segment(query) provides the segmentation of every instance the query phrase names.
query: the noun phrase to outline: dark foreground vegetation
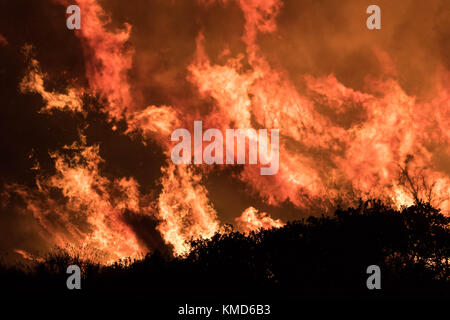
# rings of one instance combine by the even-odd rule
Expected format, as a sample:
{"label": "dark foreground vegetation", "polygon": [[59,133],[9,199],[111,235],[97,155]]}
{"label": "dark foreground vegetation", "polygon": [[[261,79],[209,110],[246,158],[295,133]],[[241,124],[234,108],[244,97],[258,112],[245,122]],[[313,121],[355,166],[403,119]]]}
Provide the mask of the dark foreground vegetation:
{"label": "dark foreground vegetation", "polygon": [[[37,264],[32,272],[25,272],[18,269],[2,268],[0,272],[1,290],[9,296],[87,296],[116,297],[151,296],[157,298],[204,297],[300,297],[311,298],[334,297],[390,298],[395,297],[450,298],[450,275],[448,266],[450,254],[449,218],[427,204],[420,204],[397,211],[375,201],[368,201],[355,208],[337,211],[333,217],[311,218],[290,223],[282,228],[263,231],[246,236],[231,230],[224,234],[219,234],[208,241],[193,242],[193,251],[186,258],[172,258],[156,252],[139,261],[118,263],[105,267],[71,258],[62,254],[49,255],[46,261]],[[83,267],[82,290],[67,290],[66,285],[66,267],[74,263]],[[366,286],[367,275],[366,270],[369,265],[378,265],[381,269],[381,290],[368,290]]]}

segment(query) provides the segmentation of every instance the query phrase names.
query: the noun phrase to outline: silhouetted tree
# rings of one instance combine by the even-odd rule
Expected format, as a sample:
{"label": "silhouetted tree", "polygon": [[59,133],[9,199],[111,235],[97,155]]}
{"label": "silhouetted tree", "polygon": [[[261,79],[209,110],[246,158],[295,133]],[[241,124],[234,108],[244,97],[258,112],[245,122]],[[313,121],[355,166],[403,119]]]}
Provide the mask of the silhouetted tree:
{"label": "silhouetted tree", "polygon": [[[1,268],[0,275],[3,290],[9,294],[103,296],[145,296],[174,298],[191,296],[212,297],[228,296],[239,297],[253,296],[276,297],[405,297],[409,296],[436,297],[450,296],[448,263],[450,255],[449,219],[429,204],[420,201],[415,205],[397,211],[377,200],[361,201],[357,207],[336,210],[334,216],[313,217],[288,223],[282,228],[253,232],[247,235],[234,231],[231,227],[207,240],[191,241],[192,251],[185,257],[173,257],[156,251],[139,261],[124,260],[109,266],[103,266],[73,258],[61,251],[48,256],[44,262],[39,262],[30,273],[13,268]],[[73,263],[79,264],[83,270],[83,289],[78,292],[65,289],[65,267]],[[382,273],[382,290],[368,290],[366,286],[366,267],[374,264],[380,266]]]}

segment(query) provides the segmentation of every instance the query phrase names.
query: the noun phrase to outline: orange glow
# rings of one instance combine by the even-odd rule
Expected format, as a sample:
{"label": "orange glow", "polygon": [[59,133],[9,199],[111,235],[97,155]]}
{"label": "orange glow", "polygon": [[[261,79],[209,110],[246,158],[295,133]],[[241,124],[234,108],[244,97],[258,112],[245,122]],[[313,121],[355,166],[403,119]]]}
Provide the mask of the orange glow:
{"label": "orange glow", "polygon": [[31,254],[23,250],[19,249],[16,249],[13,251],[20,255],[25,259],[30,261],[34,261],[43,262],[44,260],[44,259],[39,257],[35,257]]}
{"label": "orange glow", "polygon": [[158,228],[166,242],[174,247],[174,254],[182,255],[188,252],[190,248],[188,241],[200,238],[210,238],[219,230],[219,223],[215,211],[207,197],[207,191],[201,184],[201,176],[194,173],[190,167],[182,165],[176,166],[171,163],[168,167],[163,169],[164,176],[162,180],[163,189],[158,201],[159,207],[159,217],[162,221]]}
{"label": "orange glow", "polygon": [[247,234],[253,231],[258,231],[261,229],[281,228],[284,224],[281,220],[277,219],[275,220],[270,217],[267,213],[263,212],[258,212],[258,210],[253,207],[249,207],[243,212],[241,216],[236,218],[235,220],[240,231]]}
{"label": "orange glow", "polygon": [[[190,251],[189,241],[193,239],[208,239],[221,230],[221,210],[216,210],[205,181],[212,170],[223,170],[226,166],[175,165],[170,161],[171,133],[177,128],[191,128],[193,120],[202,120],[204,128],[216,128],[220,130],[244,128],[280,129],[279,172],[273,176],[260,176],[260,165],[245,165],[238,168],[235,178],[246,186],[245,195],[275,207],[289,201],[295,208],[314,213],[331,213],[338,204],[350,205],[359,199],[378,198],[398,208],[423,200],[441,209],[446,216],[450,214],[450,178],[448,164],[450,152],[450,72],[444,67],[438,70],[432,98],[418,98],[402,87],[394,61],[387,51],[373,47],[374,56],[383,71],[382,79],[367,77],[358,90],[332,73],[317,75],[299,72],[297,80],[279,64],[274,63],[261,45],[262,36],[277,35],[277,21],[284,2],[277,0],[198,0],[199,5],[207,7],[216,3],[237,5],[241,9],[243,22],[239,43],[244,49],[237,53],[227,47],[220,47],[218,58],[210,47],[223,45],[208,38],[207,30],[197,29],[191,39],[192,53],[180,72],[186,86],[178,96],[168,99],[165,93],[160,96],[152,91],[146,95],[139,91],[132,74],[145,66],[134,66],[138,44],[132,42],[134,29],[128,22],[118,29],[112,27],[109,15],[97,0],[76,0],[82,11],[82,29],[75,32],[83,48],[88,88],[66,88],[66,93],[50,92],[45,86],[46,76],[36,59],[28,57],[30,64],[19,88],[22,93],[38,93],[47,105],[40,111],[49,113],[53,110],[87,113],[82,98],[84,94],[98,97],[116,136],[121,133],[134,137],[147,146],[149,140],[155,141],[162,148],[164,164],[158,181],[160,189],[154,195],[140,189],[138,176],[109,177],[101,171],[100,145],[87,143],[84,131],[80,129],[80,139],[62,150],[49,150],[56,172],[50,176],[43,175],[38,163],[34,168],[37,175],[35,189],[14,183],[7,186],[6,193],[14,193],[24,200],[23,212],[32,215],[42,228],[42,238],[52,238],[52,244],[64,247],[72,244],[74,253],[104,263],[127,257],[138,258],[150,250],[123,219],[126,212],[158,219],[157,231],[176,256],[183,256]],[[248,207],[235,221],[242,232],[282,227],[284,222],[254,208],[248,202],[233,213],[233,218]],[[170,93],[178,88],[178,84],[161,76],[171,87]],[[166,49],[163,43],[156,54],[163,56]],[[8,42],[0,34],[0,45],[6,46]],[[17,253],[27,258],[26,250],[17,249]]]}
{"label": "orange glow", "polygon": [[[242,57],[230,58],[225,65],[213,65],[205,53],[202,35],[197,39],[197,58],[189,67],[192,76],[190,80],[194,83],[205,98],[212,97],[215,102],[215,108],[208,119],[215,127],[250,127],[253,118],[259,128],[280,128],[281,141],[280,152],[280,171],[276,177],[260,177],[252,167],[245,167],[241,175],[242,180],[248,182],[269,204],[276,205],[288,199],[299,207],[310,208],[312,202],[317,204],[326,199],[321,210],[326,210],[334,200],[344,200],[355,194],[364,198],[380,198],[398,206],[411,204],[407,195],[400,196],[399,168],[413,153],[415,166],[426,168],[424,188],[423,193],[430,192],[430,202],[448,214],[448,203],[450,180],[448,176],[430,168],[431,151],[426,147],[438,143],[449,146],[449,88],[445,83],[449,73],[444,73],[438,81],[440,90],[436,98],[429,102],[419,102],[406,94],[395,80],[373,81],[369,83],[371,94],[361,92],[345,86],[332,74],[321,79],[306,75],[307,96],[300,94],[287,77],[284,71],[273,69],[262,54],[255,42],[256,32],[275,32],[274,19],[280,4],[275,1],[253,1],[249,3],[240,1],[246,20],[244,36],[249,62],[252,68],[244,70],[241,63]],[[332,118],[318,112],[315,106],[319,103],[327,105],[338,116],[354,107],[365,116],[365,120],[344,128]],[[383,52],[377,51],[377,55],[385,63],[390,62]]]}
{"label": "orange glow", "polygon": [[0,35],[0,45],[3,46],[7,46],[8,44],[8,42],[6,38],[1,34]]}
{"label": "orange glow", "polygon": [[85,45],[86,55],[91,57],[87,61],[86,68],[87,76],[91,89],[109,102],[105,110],[112,118],[121,119],[126,109],[133,107],[130,92],[130,86],[127,79],[127,73],[131,67],[132,61],[133,50],[127,50],[125,46],[129,38],[131,30],[131,25],[125,24],[123,30],[119,30],[115,32],[108,31],[106,27],[110,19],[96,0],[78,0],[77,2],[83,15],[83,25],[80,31],[80,37]]}
{"label": "orange glow", "polygon": [[[98,146],[89,147],[75,143],[65,149],[74,152],[74,157],[68,157],[56,152],[52,153],[55,163],[56,175],[47,178],[40,175],[36,182],[39,190],[35,191],[21,186],[13,185],[9,186],[9,192],[20,195],[26,202],[25,212],[31,212],[45,231],[51,235],[55,245],[63,248],[73,243],[72,254],[85,258],[107,263],[128,257],[137,258],[147,249],[140,245],[135,235],[128,225],[124,223],[122,215],[125,209],[140,213],[138,185],[132,178],[127,178],[111,181],[100,175],[98,166],[103,161],[98,154]],[[63,200],[56,200],[51,194],[55,189],[61,192]]]}
{"label": "orange glow", "polygon": [[[27,93],[29,92],[38,93],[43,99],[48,104],[39,111],[44,112],[49,112],[53,109],[61,109],[59,110],[67,109],[71,111],[78,112],[82,112],[82,103],[81,99],[82,91],[71,88],[67,88],[67,94],[63,94],[54,92],[48,92],[44,86],[44,76],[39,66],[39,63],[36,59],[28,57],[30,59],[30,63],[28,72],[20,83],[20,89],[22,93]],[[29,56],[32,49],[29,45],[24,47],[25,53]]]}

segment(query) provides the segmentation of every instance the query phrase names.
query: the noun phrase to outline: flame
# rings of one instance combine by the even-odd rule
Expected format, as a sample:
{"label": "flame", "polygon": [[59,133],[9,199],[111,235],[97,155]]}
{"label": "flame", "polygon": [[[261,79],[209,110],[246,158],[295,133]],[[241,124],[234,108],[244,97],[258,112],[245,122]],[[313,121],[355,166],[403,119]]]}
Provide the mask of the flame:
{"label": "flame", "polygon": [[31,57],[32,46],[25,46],[24,51],[26,56],[29,60],[28,72],[21,81],[19,86],[22,93],[36,93],[40,95],[47,104],[47,105],[39,111],[44,113],[52,111],[54,109],[64,110],[65,109],[75,112],[82,112],[82,99],[81,101],[82,90],[71,88],[67,88],[67,94],[46,91],[44,84],[44,75],[41,70],[38,61]]}
{"label": "flame", "polygon": [[243,233],[248,234],[253,231],[258,231],[262,229],[266,230],[273,228],[279,228],[285,225],[281,220],[277,219],[275,220],[268,215],[267,213],[263,212],[258,212],[258,210],[253,207],[248,207],[239,217],[235,218],[238,227]]}
{"label": "flame", "polygon": [[[38,176],[36,183],[39,190],[31,190],[23,186],[15,185],[8,186],[8,192],[18,194],[26,204],[25,212],[31,212],[43,229],[52,237],[54,244],[62,248],[70,244],[74,244],[73,253],[87,259],[94,259],[99,262],[106,263],[129,257],[138,258],[148,249],[140,244],[133,231],[123,220],[123,211],[143,212],[139,205],[139,196],[138,185],[133,178],[123,178],[111,181],[101,175],[99,171],[99,164],[103,161],[98,154],[98,146],[89,146],[76,143],[64,148],[74,155],[68,156],[58,152],[52,152],[51,155],[55,162],[56,174],[50,177]],[[55,189],[61,193],[62,199],[55,195]]]}
{"label": "flame", "polygon": [[[280,167],[277,175],[261,176],[258,166],[243,166],[237,177],[248,186],[250,196],[257,196],[269,205],[278,206],[289,200],[297,208],[329,212],[338,203],[348,203],[357,198],[379,198],[399,207],[423,200],[441,208],[446,215],[450,214],[450,180],[448,166],[436,164],[435,153],[450,154],[450,72],[443,67],[437,74],[434,97],[428,100],[409,95],[396,79],[398,72],[388,53],[374,47],[374,52],[385,73],[383,79],[367,79],[364,89],[358,90],[345,85],[333,73],[325,76],[301,75],[302,89],[295,85],[285,70],[270,63],[259,45],[258,38],[263,34],[277,35],[277,17],[284,4],[278,0],[235,0],[245,19],[241,39],[246,50],[233,56],[228,48],[222,49],[217,63],[215,57],[208,56],[207,43],[203,31],[197,35],[195,54],[186,69],[188,82],[199,97],[175,98],[161,105],[148,103],[141,105],[136,97],[140,94],[130,78],[135,50],[131,42],[132,26],[126,22],[122,29],[111,31],[109,15],[96,0],[76,0],[82,11],[82,29],[76,32],[84,50],[89,88],[67,88],[65,93],[50,92],[44,87],[45,76],[36,59],[31,58],[27,73],[20,83],[21,93],[33,92],[41,95],[46,104],[41,113],[56,109],[73,112],[85,112],[81,96],[88,94],[99,97],[109,120],[123,120],[127,127],[123,134],[140,136],[144,145],[148,139],[156,140],[169,160],[170,135],[175,128],[188,127],[200,116],[204,126],[221,130],[237,128],[280,129]],[[15,184],[7,185],[7,193],[15,193],[25,200],[25,211],[31,213],[42,227],[43,236],[52,238],[56,245],[74,244],[89,256],[89,248],[97,248],[103,256],[97,260],[103,263],[126,257],[137,257],[149,250],[124,221],[123,214],[127,211],[142,215],[153,215],[161,221],[157,228],[165,242],[171,246],[175,255],[183,255],[190,251],[190,239],[209,238],[220,230],[220,220],[203,182],[208,172],[226,167],[174,165],[169,161],[161,170],[161,192],[154,199],[158,206],[153,213],[146,201],[151,195],[141,194],[138,182],[132,177],[108,178],[102,175],[100,168],[103,161],[98,145],[88,145],[82,135],[79,141],[59,151],[51,151],[56,174],[47,177],[36,165],[38,175],[35,189]],[[250,206],[235,221],[243,232],[284,226],[282,222]],[[209,104],[206,111],[192,108],[192,101]],[[208,6],[216,2],[229,3],[233,0],[202,0],[201,4]],[[4,37],[0,36],[0,44],[5,45]]]}
{"label": "flame", "polygon": [[[323,202],[322,210],[326,210],[333,201],[345,199],[355,194],[365,198],[375,197],[393,202],[397,206],[411,203],[406,195],[400,196],[399,168],[413,153],[418,166],[427,167],[423,188],[432,188],[430,202],[448,212],[448,203],[450,180],[448,176],[431,167],[433,147],[439,144],[449,146],[449,88],[446,84],[448,73],[441,74],[439,95],[430,102],[417,102],[415,98],[407,95],[394,79],[371,81],[367,93],[349,88],[338,81],[333,74],[319,79],[305,74],[306,94],[300,94],[282,70],[273,69],[264,57],[255,41],[257,32],[275,32],[274,19],[281,5],[278,1],[239,1],[246,20],[243,39],[247,46],[247,56],[251,69],[242,67],[242,56],[232,57],[223,65],[213,65],[205,53],[203,35],[198,36],[196,60],[188,67],[191,73],[190,81],[195,84],[203,97],[215,99],[215,107],[208,120],[216,126],[226,128],[233,126],[248,127],[279,128],[282,136],[280,150],[280,171],[276,177],[260,177],[252,167],[245,167],[241,175],[242,179],[270,204],[277,205],[288,199],[299,207],[310,208],[312,204]],[[339,116],[354,110],[363,115],[363,120],[344,125],[337,121]],[[317,110],[317,104],[326,105],[336,117],[326,116]],[[386,55],[378,49],[377,54],[382,61],[390,61]],[[391,70],[393,66],[388,64],[387,69]]]}
{"label": "flame", "polygon": [[175,110],[169,106],[149,106],[143,110],[134,112],[130,117],[128,121],[128,129],[126,133],[130,134],[135,131],[139,131],[144,137],[149,138],[151,137],[159,139],[160,144],[167,147],[169,143],[167,139],[171,134],[174,129],[180,126],[180,121],[177,116]]}
{"label": "flame", "polygon": [[44,260],[44,259],[40,257],[36,257],[28,252],[20,249],[16,249],[13,251],[20,255],[26,260],[32,261],[43,262]]}
{"label": "flame", "polygon": [[131,30],[131,25],[125,24],[123,30],[109,31],[106,26],[111,20],[96,0],[76,0],[83,16],[83,24],[79,35],[84,45],[86,56],[89,57],[86,61],[86,71],[90,86],[92,90],[108,101],[105,111],[109,114],[111,118],[122,119],[125,110],[133,107],[133,100],[131,96],[127,73],[131,69],[132,62],[133,50],[126,46]]}
{"label": "flame", "polygon": [[219,229],[219,223],[217,219],[217,215],[208,198],[206,188],[200,184],[202,176],[194,173],[193,169],[188,166],[180,165],[176,166],[171,163],[168,167],[162,169],[164,174],[162,181],[163,189],[159,197],[159,218],[163,221],[158,228],[162,234],[165,241],[173,246],[175,254],[182,255],[188,252],[190,248],[188,241],[200,238],[211,238]]}
{"label": "flame", "polygon": [[[96,248],[107,251],[113,247],[115,258],[136,257],[141,250],[135,235],[122,221],[121,215],[125,209],[138,212],[138,186],[134,179],[123,178],[112,182],[113,186],[124,197],[120,199],[116,198],[110,199],[108,188],[111,182],[99,174],[99,164],[102,160],[98,154],[98,146],[91,147],[75,145],[68,147],[78,153],[72,158],[68,159],[58,153],[53,153],[57,174],[48,181],[44,182],[48,187],[54,187],[59,189],[67,200],[66,209],[74,212],[78,212],[85,216],[88,224],[92,226],[92,230],[83,241]],[[83,160],[84,164],[80,164]],[[42,182],[38,183],[42,186]]]}
{"label": "flame", "polygon": [[[113,119],[126,119],[128,126],[127,134],[137,131],[147,138],[152,137],[158,139],[162,146],[168,148],[170,140],[166,139],[181,122],[178,118],[176,111],[171,106],[149,106],[142,110],[136,109],[130,93],[130,86],[128,82],[127,73],[131,67],[133,50],[125,48],[132,28],[129,24],[125,24],[125,30],[114,32],[107,31],[106,25],[109,21],[104,11],[95,0],[77,0],[84,17],[84,24],[79,35],[85,45],[85,51],[88,52],[87,75],[91,88],[102,96],[107,97],[108,103],[105,110]],[[166,242],[173,246],[175,254],[185,254],[189,249],[188,241],[200,237],[206,238],[210,237],[218,230],[219,224],[216,218],[216,214],[209,202],[206,190],[200,183],[200,176],[195,174],[188,168],[175,167],[171,164],[161,170],[164,175],[162,179],[163,190],[159,198],[159,212],[158,216],[162,221],[158,228]]]}

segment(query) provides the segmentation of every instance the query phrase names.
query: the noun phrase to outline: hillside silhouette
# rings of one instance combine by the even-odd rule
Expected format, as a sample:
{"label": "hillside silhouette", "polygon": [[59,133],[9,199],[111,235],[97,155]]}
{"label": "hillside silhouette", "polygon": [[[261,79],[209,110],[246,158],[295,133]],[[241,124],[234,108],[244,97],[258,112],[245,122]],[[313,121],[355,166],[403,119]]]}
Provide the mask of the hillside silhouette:
{"label": "hillside silhouette", "polygon": [[[193,250],[185,257],[174,257],[157,251],[138,261],[124,260],[109,266],[102,266],[70,256],[61,251],[49,254],[45,261],[37,262],[26,270],[16,267],[12,268],[2,267],[0,274],[3,294],[22,296],[136,297],[154,296],[159,298],[202,297],[330,297],[405,298],[410,297],[439,298],[450,297],[450,275],[449,271],[450,243],[449,225],[450,219],[428,204],[421,203],[399,210],[393,209],[379,201],[373,200],[360,203],[357,207],[337,210],[333,216],[312,217],[288,223],[280,229],[263,230],[247,235],[234,231],[232,227],[208,240],[195,241],[191,243]],[[66,267],[72,263],[82,266],[82,290],[67,290],[66,285]],[[378,265],[381,269],[381,290],[368,290],[366,286],[366,268],[370,265]]]}

